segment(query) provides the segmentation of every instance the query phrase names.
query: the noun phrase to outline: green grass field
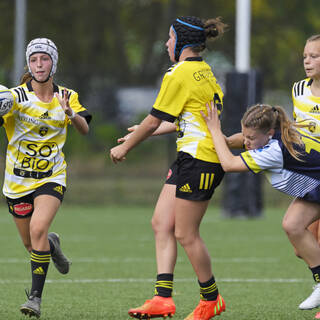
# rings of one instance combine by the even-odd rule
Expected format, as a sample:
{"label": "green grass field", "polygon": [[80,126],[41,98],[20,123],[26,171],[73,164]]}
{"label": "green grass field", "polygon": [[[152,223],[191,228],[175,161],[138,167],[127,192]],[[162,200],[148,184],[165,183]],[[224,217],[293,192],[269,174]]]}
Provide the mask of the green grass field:
{"label": "green grass field", "polygon": [[[41,319],[128,319],[127,310],[143,303],[145,299],[152,297],[156,268],[155,264],[153,235],[150,224],[153,207],[80,207],[65,205],[60,209],[51,230],[60,233],[63,250],[73,261],[70,273],[64,276],[60,275],[51,264],[43,297]],[[212,257],[214,272],[220,292],[226,300],[227,310],[218,319],[254,320],[259,319],[277,320],[288,319],[313,319],[316,311],[298,311],[298,304],[311,293],[313,283],[311,274],[302,261],[296,258],[290,244],[281,228],[281,220],[285,209],[268,209],[262,219],[254,220],[229,220],[221,218],[218,209],[210,206],[202,225],[202,234]],[[24,319],[19,310],[19,305],[25,302],[24,288],[30,288],[30,273],[29,258],[22,245],[14,224],[5,207],[1,206],[0,235],[2,247],[0,258],[0,319]],[[199,290],[194,273],[182,249],[179,247],[179,257],[175,274],[174,297],[178,309],[173,319],[181,320],[197,305],[199,298]]]}

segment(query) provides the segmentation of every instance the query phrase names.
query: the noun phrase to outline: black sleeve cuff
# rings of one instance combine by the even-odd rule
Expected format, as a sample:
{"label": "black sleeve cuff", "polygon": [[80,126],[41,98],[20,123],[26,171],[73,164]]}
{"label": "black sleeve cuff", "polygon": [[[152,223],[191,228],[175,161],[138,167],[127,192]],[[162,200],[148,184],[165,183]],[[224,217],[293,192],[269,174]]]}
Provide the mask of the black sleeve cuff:
{"label": "black sleeve cuff", "polygon": [[85,118],[87,123],[89,124],[90,123],[92,119],[92,115],[90,114],[86,111],[82,111],[78,113],[79,115]]}
{"label": "black sleeve cuff", "polygon": [[154,108],[152,108],[150,112],[150,114],[157,118],[162,119],[160,120],[167,121],[173,123],[176,119],[177,118],[165,112],[158,110]]}
{"label": "black sleeve cuff", "polygon": [[4,123],[3,117],[0,117],[0,125],[1,127]]}

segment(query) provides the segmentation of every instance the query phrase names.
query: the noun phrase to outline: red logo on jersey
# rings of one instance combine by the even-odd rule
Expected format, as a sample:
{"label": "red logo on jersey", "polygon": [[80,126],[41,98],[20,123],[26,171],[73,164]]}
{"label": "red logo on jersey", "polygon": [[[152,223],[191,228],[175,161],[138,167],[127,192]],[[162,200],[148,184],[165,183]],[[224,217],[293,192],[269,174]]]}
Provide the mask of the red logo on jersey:
{"label": "red logo on jersey", "polygon": [[167,180],[171,177],[172,173],[172,171],[173,170],[169,169],[166,180]]}
{"label": "red logo on jersey", "polygon": [[14,210],[14,213],[21,216],[24,216],[32,212],[33,208],[33,205],[29,203],[21,203],[13,206]]}

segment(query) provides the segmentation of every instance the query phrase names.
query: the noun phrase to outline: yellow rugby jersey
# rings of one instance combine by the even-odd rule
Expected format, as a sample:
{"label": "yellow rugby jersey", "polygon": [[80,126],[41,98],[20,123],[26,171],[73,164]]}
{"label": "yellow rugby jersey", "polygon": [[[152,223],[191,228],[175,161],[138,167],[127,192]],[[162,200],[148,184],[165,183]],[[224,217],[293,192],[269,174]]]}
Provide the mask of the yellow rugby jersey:
{"label": "yellow rugby jersey", "polygon": [[159,93],[151,111],[151,114],[160,119],[172,122],[176,121],[178,134],[177,141],[177,151],[183,151],[200,160],[216,163],[220,162],[216,153],[210,133],[205,122],[200,113],[200,109],[207,115],[206,103],[208,103],[213,99],[221,112],[222,106],[223,93],[209,65],[203,61],[201,57],[189,58],[172,66],[164,76]]}
{"label": "yellow rugby jersey", "polygon": [[[7,134],[8,142],[6,161],[5,178],[3,188],[3,192],[6,197],[13,198],[19,198],[32,192],[37,188],[42,185],[49,182],[54,182],[66,187],[66,164],[62,150],[66,139],[68,124],[72,122],[67,117],[59,103],[58,99],[55,96],[50,103],[45,103],[38,99],[33,90],[30,82],[11,89],[15,99],[14,104],[10,112],[3,116],[3,125]],[[78,94],[74,91],[60,86],[54,85],[54,91],[62,95],[65,88],[68,92],[70,106],[75,112],[86,118],[87,122],[90,122],[91,117],[83,106],[79,103]]]}
{"label": "yellow rugby jersey", "polygon": [[294,83],[292,90],[293,112],[293,116],[296,122],[299,122],[305,120],[303,123],[307,124],[307,123],[311,124],[310,128],[300,128],[301,131],[316,138],[320,138],[320,97],[313,96],[311,91],[311,87],[312,79],[307,78],[298,82]]}

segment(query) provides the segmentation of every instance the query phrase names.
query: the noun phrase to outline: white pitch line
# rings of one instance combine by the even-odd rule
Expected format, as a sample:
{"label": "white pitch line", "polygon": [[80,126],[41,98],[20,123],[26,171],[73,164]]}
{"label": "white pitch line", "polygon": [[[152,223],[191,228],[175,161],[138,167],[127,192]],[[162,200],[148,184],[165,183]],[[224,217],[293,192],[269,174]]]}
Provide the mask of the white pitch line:
{"label": "white pitch line", "polygon": [[[153,262],[156,260],[153,258],[140,258],[136,257],[128,258],[98,258],[82,257],[78,258],[71,259],[73,263],[136,263],[134,262],[141,263]],[[212,263],[275,263],[279,262],[279,258],[273,258],[269,257],[265,258],[259,258],[253,257],[243,258],[237,257],[239,258],[212,258]],[[26,263],[31,261],[27,259],[11,258],[0,258],[0,264],[13,264]],[[184,262],[188,260],[182,258],[178,258],[178,262]]]}
{"label": "white pitch line", "polygon": [[[46,283],[52,284],[65,283],[71,284],[84,283],[137,283],[144,282],[142,283],[148,282],[153,283],[156,279],[144,278],[146,279],[134,278],[107,278],[105,279],[58,279],[60,280],[52,279],[47,279]],[[290,278],[286,279],[280,278],[269,279],[263,278],[262,279],[256,278],[247,279],[235,278],[222,278],[217,280],[218,282],[239,283],[301,283],[308,282],[310,279],[299,279],[295,278],[291,279]],[[13,284],[30,283],[31,280],[10,280],[0,279],[0,284]],[[185,283],[194,282],[197,280],[194,278],[188,278],[182,279],[175,279],[175,282],[180,282]]]}

